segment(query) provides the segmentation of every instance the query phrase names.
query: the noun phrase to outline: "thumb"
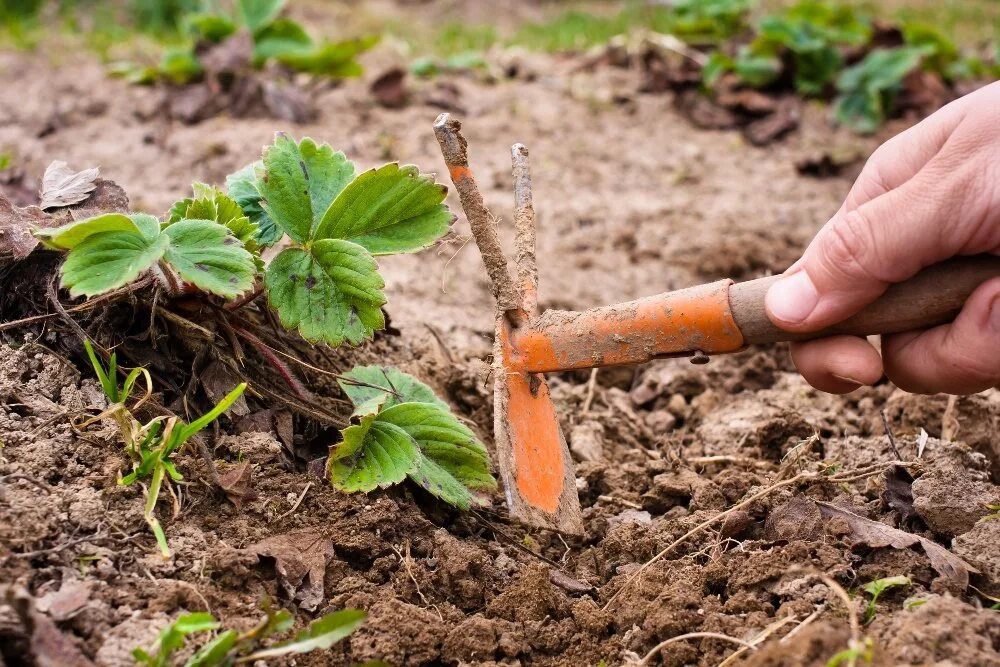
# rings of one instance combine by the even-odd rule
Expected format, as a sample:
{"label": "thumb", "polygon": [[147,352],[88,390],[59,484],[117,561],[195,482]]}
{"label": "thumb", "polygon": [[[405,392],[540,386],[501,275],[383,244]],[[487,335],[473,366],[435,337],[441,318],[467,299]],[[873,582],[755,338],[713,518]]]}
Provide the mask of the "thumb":
{"label": "thumb", "polygon": [[947,202],[928,192],[939,189],[928,186],[919,174],[907,182],[853,209],[842,207],[813,240],[802,257],[769,290],[764,301],[768,315],[778,326],[791,331],[811,331],[820,329],[845,319],[876,299],[891,284],[910,278],[923,268],[954,254],[953,239],[942,243],[942,214]]}

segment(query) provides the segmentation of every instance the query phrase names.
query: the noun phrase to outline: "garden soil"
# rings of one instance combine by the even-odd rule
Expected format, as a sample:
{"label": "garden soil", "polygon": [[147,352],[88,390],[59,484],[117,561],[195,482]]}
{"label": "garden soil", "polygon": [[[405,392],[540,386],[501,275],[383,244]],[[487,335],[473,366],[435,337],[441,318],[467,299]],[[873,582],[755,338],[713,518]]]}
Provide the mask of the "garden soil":
{"label": "garden soil", "polygon": [[[130,665],[132,648],[151,645],[161,627],[184,611],[209,610],[231,627],[250,627],[265,596],[294,611],[300,623],[343,606],[368,610],[365,626],[328,651],[298,657],[288,665],[350,665],[378,659],[393,665],[619,665],[640,659],[663,640],[695,632],[652,653],[645,664],[717,666],[742,648],[727,637],[760,645],[731,659],[730,665],[824,665],[852,640],[850,616],[864,613],[863,583],[904,574],[912,583],[884,592],[857,638],[867,637],[873,665],[1000,665],[1000,612],[988,609],[1000,591],[1000,523],[989,516],[1000,499],[1000,396],[995,392],[958,399],[906,395],[886,383],[837,398],[814,391],[794,374],[784,347],[751,350],[698,367],[678,359],[598,373],[553,375],[552,393],[574,454],[586,528],[582,540],[522,528],[506,520],[501,491],[476,513],[454,511],[409,485],[361,496],[338,493],[288,452],[288,434],[226,424],[210,445],[222,473],[251,491],[233,502],[213,487],[199,457],[184,454],[176,517],[166,497],[159,512],[175,556],[161,560],[141,515],[141,489],[115,483],[128,463],[110,428],[74,432],[68,419],[104,402],[92,374],[8,330],[0,355],[0,583],[22,603],[0,608],[0,664]],[[445,174],[431,125],[444,108],[463,120],[473,168],[507,243],[511,235],[510,144],[529,146],[539,229],[540,300],[543,308],[583,309],[721,278],[749,279],[784,269],[838,206],[860,165],[824,179],[800,175],[795,164],[846,150],[863,157],[878,144],[829,127],[824,108],[807,106],[799,129],[768,148],[751,147],[737,132],[696,130],[675,111],[671,94],[639,94],[639,73],[610,67],[581,67],[582,59],[519,55],[498,82],[461,74],[428,81],[407,80],[409,103],[397,110],[379,107],[367,85],[397,61],[386,47],[370,54],[364,79],[315,91],[320,118],[307,126],[219,116],[191,126],[164,119],[160,93],[107,79],[97,60],[57,48],[0,54],[0,148],[10,151],[30,193],[48,161],[61,159],[78,169],[95,166],[126,189],[133,209],[161,213],[196,180],[215,183],[257,156],[277,128],[329,142],[364,167],[395,159]],[[363,348],[353,358],[401,366],[432,385],[491,447],[492,397],[488,375],[493,307],[483,267],[453,193],[448,201],[460,216],[450,239],[419,255],[383,259],[392,323],[403,334]],[[634,577],[645,563],[692,528],[800,470],[863,471],[895,459],[879,413],[884,410],[902,459],[920,461],[915,480],[876,473],[833,484],[811,478],[771,491],[682,542]],[[950,551],[970,572],[969,587],[921,548],[860,539],[854,523],[865,519],[919,536]],[[59,645],[57,662],[24,657]],[[849,510],[857,519],[829,518],[828,506]],[[883,138],[906,127],[901,120],[883,131]]]}

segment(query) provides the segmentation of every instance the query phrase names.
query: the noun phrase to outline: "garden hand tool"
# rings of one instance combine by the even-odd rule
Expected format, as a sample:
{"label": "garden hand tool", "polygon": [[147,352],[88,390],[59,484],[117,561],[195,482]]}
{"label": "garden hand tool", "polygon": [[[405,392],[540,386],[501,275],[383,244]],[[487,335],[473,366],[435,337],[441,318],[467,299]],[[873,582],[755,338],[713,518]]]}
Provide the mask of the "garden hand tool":
{"label": "garden hand tool", "polygon": [[738,283],[729,279],[579,312],[550,310],[538,315],[534,217],[526,149],[518,143],[512,150],[514,185],[517,283],[511,276],[497,236],[496,227],[477,188],[468,164],[466,143],[460,132],[460,123],[443,113],[433,127],[488,271],[497,305],[494,363],[495,437],[500,471],[512,517],[528,525],[579,535],[584,530],[572,463],[543,374],[550,372],[640,363],[657,358],[689,356],[694,363],[706,363],[710,355],[736,352],[752,345],[843,335],[867,336],[922,329],[951,321],[975,288],[988,279],[1000,276],[1000,256],[984,255],[955,259],[930,267],[905,282],[893,285],[878,299],[849,319],[821,331],[805,334],[782,331],[765,315],[764,296],[780,275]]}

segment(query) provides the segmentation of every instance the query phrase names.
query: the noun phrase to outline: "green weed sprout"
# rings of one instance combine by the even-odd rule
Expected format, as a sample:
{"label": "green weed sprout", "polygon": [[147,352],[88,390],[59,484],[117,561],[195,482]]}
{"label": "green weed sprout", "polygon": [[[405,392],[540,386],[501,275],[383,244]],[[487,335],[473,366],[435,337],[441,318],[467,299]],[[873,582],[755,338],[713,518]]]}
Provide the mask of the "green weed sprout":
{"label": "green weed sprout", "polygon": [[[106,368],[98,358],[90,342],[85,340],[84,346],[105,395],[112,405],[100,414],[79,425],[85,427],[106,417],[112,418],[117,424],[127,452],[133,464],[133,471],[120,479],[119,483],[127,486],[141,480],[150,479],[145,491],[144,518],[154,535],[163,558],[170,558],[170,552],[165,535],[154,512],[165,478],[176,482],[183,479],[171,459],[189,440],[225,412],[245,391],[246,383],[238,385],[206,414],[189,424],[176,417],[157,417],[143,425],[136,420],[132,411],[139,407],[152,393],[152,383],[148,371],[141,367],[130,370],[122,385],[118,385],[118,370],[116,354],[112,351]],[[126,404],[139,377],[145,377],[147,388],[145,396],[129,408]]]}
{"label": "green weed sprout", "polygon": [[105,396],[110,406],[100,414],[79,424],[80,429],[108,417],[114,420],[119,429],[127,451],[131,451],[136,447],[136,443],[141,426],[134,418],[130,409],[125,404],[131,395],[139,376],[144,378],[146,385],[146,392],[132,407],[133,411],[142,405],[152,393],[152,382],[148,371],[141,367],[131,369],[121,386],[118,385],[118,373],[117,356],[115,352],[111,352],[106,369],[96,354],[89,340],[84,340],[84,347]]}
{"label": "green weed sprout", "polygon": [[877,612],[876,605],[878,598],[884,591],[890,588],[902,586],[908,586],[912,583],[909,577],[901,575],[878,579],[870,582],[862,586],[862,590],[872,596],[865,609],[862,619],[862,623],[868,625],[875,617]]}
{"label": "green weed sprout", "polygon": [[825,667],[839,667],[842,665],[849,667],[853,667],[859,663],[866,664],[871,664],[873,659],[874,643],[870,637],[866,637],[856,645],[840,651],[831,657],[827,662]]}
{"label": "green weed sprout", "polygon": [[170,551],[163,531],[154,513],[161,489],[165,480],[177,482],[183,479],[170,457],[184,447],[187,441],[224,413],[245,391],[247,384],[242,382],[208,412],[190,424],[176,417],[156,417],[140,429],[137,445],[129,453],[133,460],[133,471],[120,479],[119,483],[126,486],[148,478],[150,483],[145,489],[144,517],[155,537],[163,558],[170,558]]}
{"label": "green weed sprout", "polygon": [[[272,610],[269,600],[263,606],[265,616],[256,626],[243,633],[230,629],[223,631],[205,643],[184,663],[184,667],[228,667],[328,648],[350,634],[366,620],[366,612],[356,609],[346,609],[329,613],[311,622],[304,630],[288,640],[263,647],[262,643],[291,629],[295,618],[285,609]],[[218,630],[222,626],[209,612],[197,612],[183,615],[162,630],[156,643],[149,651],[139,648],[134,649],[133,654],[138,664],[147,667],[172,667],[174,653],[184,646],[189,635]]]}

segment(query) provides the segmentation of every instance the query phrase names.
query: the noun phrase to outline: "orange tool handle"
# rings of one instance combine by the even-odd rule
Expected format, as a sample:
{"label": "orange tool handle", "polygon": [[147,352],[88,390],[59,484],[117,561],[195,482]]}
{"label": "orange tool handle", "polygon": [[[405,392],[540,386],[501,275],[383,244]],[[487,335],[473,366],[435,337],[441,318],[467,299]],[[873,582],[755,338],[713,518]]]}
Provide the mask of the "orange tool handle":
{"label": "orange tool handle", "polygon": [[640,363],[654,358],[735,352],[749,345],[812,339],[841,334],[864,336],[922,329],[952,321],[972,292],[983,282],[1000,276],[1000,256],[980,255],[950,260],[925,269],[907,281],[890,286],[882,296],[850,318],[820,331],[802,334],[786,332],[772,323],[765,313],[764,298],[769,286],[781,276],[773,276],[736,284],[728,280],[670,292],[625,303],[582,311],[547,311],[513,332],[506,361],[511,369],[535,373]]}

